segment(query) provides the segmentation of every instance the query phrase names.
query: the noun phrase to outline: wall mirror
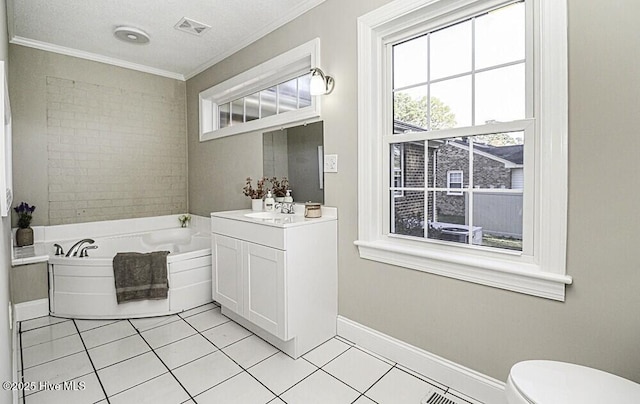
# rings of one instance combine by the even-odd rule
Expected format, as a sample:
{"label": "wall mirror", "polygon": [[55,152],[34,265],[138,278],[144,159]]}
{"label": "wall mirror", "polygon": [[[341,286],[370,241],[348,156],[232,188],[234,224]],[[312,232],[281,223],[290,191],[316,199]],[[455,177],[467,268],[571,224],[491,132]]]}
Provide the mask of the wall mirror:
{"label": "wall mirror", "polygon": [[275,177],[280,178],[285,177],[289,180],[291,192],[295,202],[302,203],[309,201],[324,203],[323,162],[323,121],[263,133],[263,175],[268,178]]}

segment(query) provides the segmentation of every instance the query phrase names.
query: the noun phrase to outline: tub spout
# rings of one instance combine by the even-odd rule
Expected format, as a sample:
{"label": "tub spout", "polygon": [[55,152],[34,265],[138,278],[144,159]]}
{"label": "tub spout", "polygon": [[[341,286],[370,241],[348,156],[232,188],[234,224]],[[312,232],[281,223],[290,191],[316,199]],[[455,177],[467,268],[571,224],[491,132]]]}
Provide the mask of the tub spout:
{"label": "tub spout", "polygon": [[77,256],[81,246],[85,243],[92,244],[95,242],[93,239],[83,239],[74,244],[69,250],[65,256],[65,257],[76,256]]}

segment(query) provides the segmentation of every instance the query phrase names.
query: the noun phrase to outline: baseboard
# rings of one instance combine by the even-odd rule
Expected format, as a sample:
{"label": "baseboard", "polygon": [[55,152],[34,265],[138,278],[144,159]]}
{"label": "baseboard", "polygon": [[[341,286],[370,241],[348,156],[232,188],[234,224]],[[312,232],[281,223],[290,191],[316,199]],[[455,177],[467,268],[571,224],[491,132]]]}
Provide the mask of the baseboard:
{"label": "baseboard", "polygon": [[504,395],[505,383],[421,349],[341,316],[337,318],[337,331],[338,335],[354,343],[445,385],[457,391],[482,402],[500,404],[506,404],[506,399]]}
{"label": "baseboard", "polygon": [[15,304],[14,306],[15,322],[23,321],[35,318],[49,315],[49,302],[48,298],[31,301]]}

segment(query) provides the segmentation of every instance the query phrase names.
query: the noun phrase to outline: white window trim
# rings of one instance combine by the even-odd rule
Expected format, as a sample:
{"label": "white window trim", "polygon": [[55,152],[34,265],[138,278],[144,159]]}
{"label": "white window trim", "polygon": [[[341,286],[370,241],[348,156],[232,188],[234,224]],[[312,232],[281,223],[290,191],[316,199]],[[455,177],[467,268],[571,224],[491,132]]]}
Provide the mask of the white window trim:
{"label": "white window trim", "polygon": [[311,96],[311,105],[300,109],[218,129],[218,106],[242,97],[246,96],[301,75],[307,72],[312,68],[320,65],[320,39],[317,38],[284,53],[212,87],[199,93],[199,141],[205,141],[243,133],[277,127],[286,127],[295,125],[301,122],[312,122],[320,118],[320,102],[317,96]]}
{"label": "white window trim", "polygon": [[[463,190],[464,186],[464,172],[461,170],[449,170],[447,173],[447,188],[451,188],[447,191],[447,195],[460,196],[464,194]],[[451,174],[460,174],[460,182],[461,186],[459,191],[454,191],[451,187]]]}
{"label": "white window trim", "polygon": [[[538,45],[534,54],[539,66],[535,81],[540,84],[535,93],[539,106],[536,117],[542,136],[535,146],[541,162],[535,166],[538,194],[535,199],[536,208],[532,225],[534,244],[533,255],[527,259],[517,253],[497,253],[482,249],[462,248],[435,242],[428,243],[397,235],[385,233],[385,198],[388,194],[388,187],[384,180],[384,146],[382,137],[385,132],[384,123],[389,119],[380,112],[387,96],[389,85],[383,75],[385,48],[385,38],[400,32],[412,32],[437,10],[440,14],[460,7],[460,3],[441,0],[397,0],[358,18],[358,207],[359,211],[357,244],[361,258],[368,259],[536,296],[563,301],[565,297],[565,285],[573,282],[566,272],[568,116],[567,37],[567,0],[536,0],[535,16]],[[466,3],[465,10],[503,4],[504,0],[471,0]]]}

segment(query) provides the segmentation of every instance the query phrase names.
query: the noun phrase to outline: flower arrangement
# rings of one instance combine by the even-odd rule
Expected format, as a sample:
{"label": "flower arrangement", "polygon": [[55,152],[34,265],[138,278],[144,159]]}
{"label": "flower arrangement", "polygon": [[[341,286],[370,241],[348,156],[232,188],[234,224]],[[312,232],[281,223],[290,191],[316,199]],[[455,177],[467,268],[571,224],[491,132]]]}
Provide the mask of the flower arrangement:
{"label": "flower arrangement", "polygon": [[29,228],[32,218],[32,214],[36,208],[35,206],[31,206],[25,202],[21,202],[21,204],[13,208],[18,215],[18,227],[22,229]]}
{"label": "flower arrangement", "polygon": [[252,199],[261,199],[265,196],[266,192],[265,183],[267,180],[266,176],[258,179],[255,190],[252,185],[252,180],[249,176],[246,180],[246,184],[243,188],[244,195],[249,197]]}
{"label": "flower arrangement", "polygon": [[179,222],[180,220],[181,226],[182,228],[186,228],[188,225],[191,219],[191,217],[189,214],[185,214],[178,217]]}
{"label": "flower arrangement", "polygon": [[282,179],[278,181],[277,177],[273,177],[268,180],[272,185],[272,192],[274,195],[274,197],[286,197],[286,192],[289,188],[289,182],[287,177],[282,177]]}

